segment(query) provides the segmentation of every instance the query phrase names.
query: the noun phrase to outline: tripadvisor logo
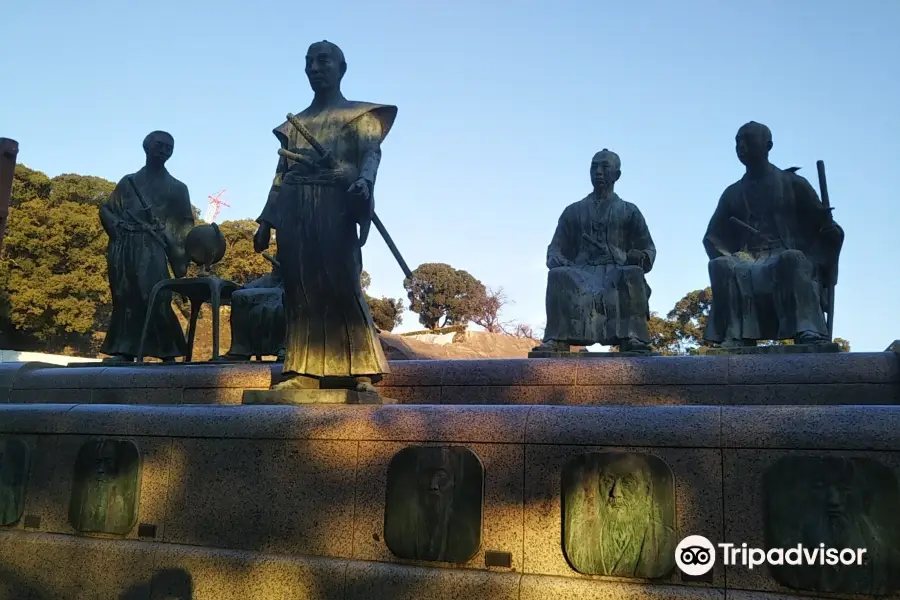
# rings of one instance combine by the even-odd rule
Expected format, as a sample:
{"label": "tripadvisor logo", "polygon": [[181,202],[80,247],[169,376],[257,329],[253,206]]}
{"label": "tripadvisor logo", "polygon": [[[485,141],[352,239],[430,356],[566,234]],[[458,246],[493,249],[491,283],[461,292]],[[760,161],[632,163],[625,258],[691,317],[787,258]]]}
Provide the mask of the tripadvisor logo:
{"label": "tripadvisor logo", "polygon": [[701,576],[709,572],[715,564],[717,553],[721,555],[723,564],[727,566],[743,566],[750,569],[766,564],[777,566],[784,565],[827,566],[848,565],[859,566],[865,564],[866,548],[845,548],[841,549],[826,547],[824,543],[816,547],[805,547],[801,544],[788,548],[774,548],[767,550],[750,547],[746,544],[721,543],[717,545],[719,550],[704,536],[692,535],[683,539],[675,549],[675,563],[683,573],[689,576]]}

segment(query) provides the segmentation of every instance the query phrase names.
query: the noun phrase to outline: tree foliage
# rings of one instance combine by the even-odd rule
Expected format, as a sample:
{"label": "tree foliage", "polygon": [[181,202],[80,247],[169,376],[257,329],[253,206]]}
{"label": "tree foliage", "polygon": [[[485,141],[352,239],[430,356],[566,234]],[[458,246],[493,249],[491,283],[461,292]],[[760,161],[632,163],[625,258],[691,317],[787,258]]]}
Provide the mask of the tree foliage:
{"label": "tree foliage", "polygon": [[412,277],[404,280],[404,284],[410,303],[409,309],[419,315],[419,322],[425,327],[432,330],[442,327],[465,324],[474,318],[483,310],[487,294],[485,286],[467,271],[458,270],[445,263],[425,263],[416,268],[412,273]]}
{"label": "tree foliage", "polygon": [[108,324],[110,297],[105,256],[107,238],[100,225],[97,206],[115,187],[114,183],[100,178],[66,174],[52,178],[22,165],[16,166],[10,212],[0,265],[0,325],[6,335],[29,347],[37,343],[50,350],[60,351],[68,347],[90,352],[95,344],[94,333],[105,329]]}
{"label": "tree foliage", "polygon": [[[652,313],[649,325],[652,346],[660,353],[666,355],[674,355],[695,354],[701,346],[707,345],[703,336],[713,299],[711,289],[708,287],[702,290],[695,290],[687,294],[677,302],[671,311],[663,318],[656,313]],[[792,345],[794,340],[769,340],[758,343],[761,346]],[[833,341],[838,344],[845,353],[850,351],[849,341],[836,336]]]}
{"label": "tree foliage", "polygon": [[404,310],[403,300],[385,297],[377,298],[368,295],[367,290],[371,283],[371,275],[363,269],[360,279],[362,289],[376,327],[381,331],[391,331],[402,323],[402,314]]}

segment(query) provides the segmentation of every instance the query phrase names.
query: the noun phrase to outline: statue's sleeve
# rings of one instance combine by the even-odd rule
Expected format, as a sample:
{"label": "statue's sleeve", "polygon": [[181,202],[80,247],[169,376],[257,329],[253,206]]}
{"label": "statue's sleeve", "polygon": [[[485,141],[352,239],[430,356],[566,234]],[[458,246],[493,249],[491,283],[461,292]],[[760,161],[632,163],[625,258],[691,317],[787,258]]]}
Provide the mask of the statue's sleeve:
{"label": "statue's sleeve", "polygon": [[645,272],[649,273],[654,265],[656,256],[656,250],[655,245],[645,219],[640,210],[635,207],[633,211],[631,220],[632,240],[632,248],[641,251],[646,255],[647,259],[645,263]]}
{"label": "statue's sleeve", "polygon": [[[260,224],[266,224],[274,229],[277,222],[276,215],[276,200],[281,187],[283,177],[289,170],[287,158],[280,156],[276,167],[276,171],[271,188],[268,194],[266,203],[260,215],[255,221]],[[285,142],[279,138],[282,143],[282,147],[285,147]]]}
{"label": "statue's sleeve", "polygon": [[724,191],[719,200],[716,208],[710,220],[705,234],[703,240],[703,245],[710,260],[732,253],[728,245],[730,211],[728,207],[728,202],[729,188]]}
{"label": "statue's sleeve", "polygon": [[123,177],[116,185],[113,191],[101,203],[99,209],[99,213],[101,224],[108,236],[112,237],[115,232],[115,226],[117,221],[122,218],[122,211],[123,205],[122,195],[124,190],[125,180]]}
{"label": "statue's sleeve", "polygon": [[189,231],[194,227],[195,223],[192,205],[191,206],[189,191],[186,185],[179,181],[178,191],[169,207],[168,213],[166,216],[166,226],[177,241],[181,244]]}
{"label": "statue's sleeve", "polygon": [[[833,285],[837,283],[838,275],[838,262],[844,239],[844,231],[838,224],[832,221],[829,213],[820,199],[814,187],[803,177],[793,173],[790,175],[799,218],[798,222],[805,225],[804,230],[797,236],[801,241],[801,248],[816,264],[819,270],[818,276],[824,285]],[[836,238],[824,238],[821,233],[823,228],[834,226],[838,234]]]}
{"label": "statue's sleeve", "polygon": [[371,111],[360,116],[355,122],[359,143],[359,177],[368,182],[370,189],[374,187],[381,158],[381,143],[383,139],[383,126],[380,120]]}
{"label": "statue's sleeve", "polygon": [[548,247],[546,260],[548,268],[552,269],[559,266],[563,266],[574,260],[575,249],[572,238],[572,221],[573,219],[571,207],[564,210],[558,221],[558,224],[552,239]]}

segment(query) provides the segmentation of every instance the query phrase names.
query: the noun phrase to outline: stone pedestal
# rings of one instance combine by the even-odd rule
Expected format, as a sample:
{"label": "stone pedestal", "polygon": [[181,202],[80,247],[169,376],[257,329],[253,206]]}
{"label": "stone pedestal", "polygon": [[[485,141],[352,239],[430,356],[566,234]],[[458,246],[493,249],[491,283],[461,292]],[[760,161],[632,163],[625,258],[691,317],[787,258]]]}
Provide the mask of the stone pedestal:
{"label": "stone pedestal", "polygon": [[797,354],[820,353],[836,353],[841,351],[839,345],[835,343],[829,343],[827,344],[801,344],[770,346],[754,346],[719,348],[703,348],[699,349],[699,354],[714,355],[742,355],[773,354]]}
{"label": "stone pedestal", "polygon": [[244,390],[241,404],[248,405],[292,405],[315,404],[396,404],[396,400],[385,398],[376,393],[366,392],[360,392],[344,389],[317,389],[313,390],[295,389],[288,390]]}

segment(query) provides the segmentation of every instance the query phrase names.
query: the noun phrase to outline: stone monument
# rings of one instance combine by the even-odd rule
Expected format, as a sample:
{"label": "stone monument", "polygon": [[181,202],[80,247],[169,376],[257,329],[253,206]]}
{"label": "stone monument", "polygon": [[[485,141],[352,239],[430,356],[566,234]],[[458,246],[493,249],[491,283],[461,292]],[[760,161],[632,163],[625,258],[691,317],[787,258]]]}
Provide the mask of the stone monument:
{"label": "stone monument", "polygon": [[[108,236],[107,261],[113,308],[109,328],[100,351],[112,357],[106,361],[133,362],[140,353],[142,330],[150,306],[151,292],[156,284],[170,278],[169,266],[177,279],[185,275],[188,264],[183,245],[185,236],[194,226],[194,217],[187,187],[168,172],[165,165],[173,153],[174,139],[170,133],[155,131],[146,136],[143,146],[146,157],[146,165],[137,172],[124,177],[100,207],[100,220]],[[159,302],[155,302],[144,352],[148,355],[170,362],[186,353],[187,345],[183,332],[171,305],[171,292],[166,292]]]}
{"label": "stone monument", "polygon": [[[312,44],[307,51],[305,71],[314,94],[311,105],[273,130],[281,145],[274,181],[260,218],[253,245],[258,253],[268,248],[273,228],[277,237],[277,259],[282,266],[286,328],[284,380],[273,385],[273,393],[247,392],[244,401],[315,401],[326,396],[293,393],[299,390],[320,390],[324,378],[341,378],[354,391],[342,396],[346,402],[377,401],[373,383],[390,371],[359,281],[362,268],[361,252],[374,216],[373,190],[381,155],[380,145],[389,133],[397,113],[397,107],[346,100],[340,89],[347,66],[342,50],[333,43],[325,41]],[[337,397],[335,390],[329,390],[329,396]]]}
{"label": "stone monument", "polygon": [[547,252],[548,279],[546,297],[547,322],[543,344],[534,349],[528,357],[539,358],[570,354],[571,347],[598,344],[619,347],[616,356],[651,353],[649,329],[649,298],[651,291],[645,279],[655,260],[656,249],[643,215],[635,205],[620,198],[613,189],[621,175],[619,155],[605,149],[594,156],[589,169],[594,192],[564,209]]}
{"label": "stone monument", "polygon": [[[758,341],[792,339],[795,345],[790,351],[839,351],[838,345],[832,343],[826,313],[833,314],[833,287],[837,281],[839,256],[844,238],[844,230],[832,219],[831,208],[822,202],[808,181],[796,173],[796,168],[782,170],[769,162],[769,152],[773,146],[771,130],[763,124],[750,122],[741,127],[736,136],[736,156],[746,168],[746,175],[723,191],[702,242],[710,259],[709,272],[713,299],[704,338],[726,352],[754,351]],[[820,164],[820,183],[825,197],[824,170]],[[772,347],[770,351],[791,347]]]}

